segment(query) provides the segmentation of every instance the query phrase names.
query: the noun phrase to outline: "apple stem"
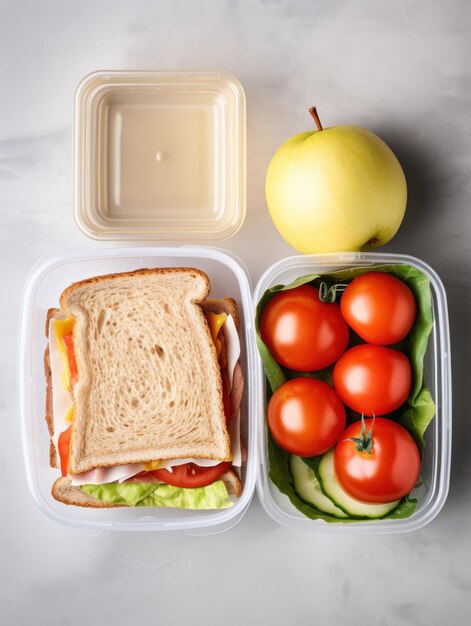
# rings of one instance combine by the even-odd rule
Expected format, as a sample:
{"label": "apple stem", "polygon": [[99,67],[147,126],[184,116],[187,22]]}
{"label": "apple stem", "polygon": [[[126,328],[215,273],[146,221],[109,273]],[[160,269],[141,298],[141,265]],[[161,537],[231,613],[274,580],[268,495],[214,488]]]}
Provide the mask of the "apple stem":
{"label": "apple stem", "polygon": [[324,129],[323,128],[321,123],[317,112],[316,107],[309,107],[309,112],[314,120],[317,127],[318,131],[322,131]]}

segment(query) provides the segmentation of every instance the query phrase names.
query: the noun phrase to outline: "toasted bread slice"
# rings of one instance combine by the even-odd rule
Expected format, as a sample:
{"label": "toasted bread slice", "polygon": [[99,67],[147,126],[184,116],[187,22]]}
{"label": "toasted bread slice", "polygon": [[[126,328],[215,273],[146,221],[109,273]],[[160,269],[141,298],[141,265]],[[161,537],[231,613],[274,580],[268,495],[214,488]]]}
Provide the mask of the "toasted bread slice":
{"label": "toasted bread slice", "polygon": [[[80,473],[93,468],[168,458],[213,458],[227,461],[230,457],[229,439],[223,418],[220,377],[214,347],[202,311],[231,314],[238,327],[239,319],[234,299],[202,301],[209,289],[208,279],[202,272],[188,268],[144,270],[89,279],[73,285],[64,291],[61,297],[62,310],[50,309],[47,319],[72,315],[77,319],[74,334],[76,356],[81,374],[76,390],[76,411],[72,436],[70,473]],[[45,368],[48,386],[45,416],[52,436],[50,367],[46,349]],[[130,381],[119,379],[119,371],[130,371],[141,367],[141,377]],[[55,449],[51,447],[51,465],[58,466]],[[102,378],[105,370],[105,385],[94,382]],[[182,407],[186,407],[184,420],[180,419]],[[111,396],[114,400],[114,407],[106,400]],[[110,374],[108,360],[115,366]],[[151,362],[150,373],[143,365]],[[119,403],[120,394],[124,395],[124,402]],[[151,332],[153,341],[147,341]]]}
{"label": "toasted bread slice", "polygon": [[[65,477],[56,480],[53,485],[52,490],[52,494],[55,499],[66,504],[85,507],[98,508],[112,508],[126,506],[119,504],[108,504],[97,499],[85,493],[77,486],[71,486],[71,478]],[[228,494],[236,497],[240,497],[242,490],[242,484],[240,479],[235,470],[231,469],[226,472],[221,477],[226,487]]]}
{"label": "toasted bread slice", "polygon": [[216,353],[206,320],[199,305],[209,293],[209,280],[203,272],[190,268],[166,269],[143,270],[94,278],[74,284],[63,292],[60,299],[61,309],[75,318],[74,337],[75,354],[80,376],[74,390],[74,419],[72,430],[68,472],[75,475],[94,468],[188,457],[213,459],[222,461],[231,459],[230,443],[224,417],[221,381]]}
{"label": "toasted bread slice", "polygon": [[[46,380],[46,412],[45,417],[51,439],[50,446],[50,466],[58,469],[60,466],[55,446],[52,442],[52,438],[54,433],[53,408],[52,396],[53,392],[49,350],[49,346],[47,344],[44,355],[44,368]],[[240,330],[240,320],[236,301],[232,298],[224,298],[222,299],[207,299],[201,303],[201,307],[205,316],[209,313],[231,315],[234,320],[237,330]],[[46,338],[49,338],[50,319],[65,319],[67,316],[59,308],[50,308],[47,313],[45,328],[45,332]]]}
{"label": "toasted bread slice", "polygon": [[[223,299],[207,299],[201,303],[201,307],[205,316],[209,313],[231,315],[233,318],[238,331],[240,327],[240,320],[236,301],[232,298],[225,298]],[[45,417],[51,439],[52,439],[54,433],[53,408],[52,396],[53,392],[49,353],[49,346],[47,344],[44,355],[44,368],[46,379],[46,413]],[[48,338],[51,319],[66,319],[66,314],[57,308],[50,308],[47,313],[45,328],[45,332],[46,338]],[[60,466],[55,447],[51,440],[50,447],[50,467],[59,468]]]}

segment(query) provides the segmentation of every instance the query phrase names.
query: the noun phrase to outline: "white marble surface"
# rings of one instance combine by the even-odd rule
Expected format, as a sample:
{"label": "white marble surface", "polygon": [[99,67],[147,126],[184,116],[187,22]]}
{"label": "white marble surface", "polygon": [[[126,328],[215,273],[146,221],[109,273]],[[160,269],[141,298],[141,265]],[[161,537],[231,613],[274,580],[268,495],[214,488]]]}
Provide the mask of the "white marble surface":
{"label": "white marble surface", "polygon": [[[328,624],[435,625],[468,623],[471,604],[471,446],[469,408],[471,281],[470,141],[471,79],[469,56],[471,9],[467,0],[394,2],[390,0],[322,1],[149,0],[51,1],[3,0],[0,4],[0,243],[2,287],[0,398],[0,485],[2,506],[0,516],[0,622],[6,626],[33,624],[37,626],[149,623],[164,624]],[[305,535],[284,530],[268,518],[256,498],[242,522],[229,532],[212,537],[148,534],[103,534],[93,538],[52,524],[38,512],[28,493],[22,461],[15,388],[18,313],[22,288],[29,269],[39,257],[78,246],[98,246],[77,231],[71,212],[71,136],[74,88],[85,73],[102,68],[208,68],[223,67],[238,76],[245,88],[248,102],[248,216],[242,231],[224,245],[245,259],[254,282],[268,265],[292,252],[271,226],[264,203],[264,175],[270,157],[282,140],[309,127],[306,107],[317,103],[325,125],[352,123],[368,126],[389,142],[402,161],[409,181],[410,201],[404,225],[387,250],[413,254],[429,262],[440,273],[448,290],[453,347],[454,435],[452,484],[447,504],[438,518],[423,530],[403,536],[350,537]]]}

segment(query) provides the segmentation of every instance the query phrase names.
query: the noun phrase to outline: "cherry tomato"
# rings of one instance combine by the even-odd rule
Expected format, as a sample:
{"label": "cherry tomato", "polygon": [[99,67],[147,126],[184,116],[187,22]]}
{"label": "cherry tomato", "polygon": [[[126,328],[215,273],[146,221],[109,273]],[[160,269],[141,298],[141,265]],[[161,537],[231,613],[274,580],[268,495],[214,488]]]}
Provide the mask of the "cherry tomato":
{"label": "cherry tomato", "polygon": [[[334,457],[334,466],[337,479],[345,491],[354,498],[368,503],[385,503],[395,501],[409,494],[417,482],[420,469],[420,453],[414,440],[407,430],[392,420],[385,418],[368,419],[364,420],[364,436],[362,437],[362,423],[358,421],[350,425],[344,432],[335,448]],[[372,427],[372,443],[370,453],[363,448],[368,447],[366,434]],[[352,441],[354,437],[358,442]]]}
{"label": "cherry tomato", "polygon": [[336,364],[333,371],[333,381],[334,387],[342,401],[353,410],[368,416],[380,416],[392,412],[405,402],[410,392],[412,379],[411,365],[409,359],[399,351],[381,346],[362,344],[352,348],[343,354]]}
{"label": "cherry tomato", "polygon": [[304,372],[322,369],[336,361],[346,348],[349,340],[349,329],[341,315],[339,305],[335,303],[324,303],[319,300],[319,289],[309,285],[305,285],[279,293],[273,297],[263,311],[260,322],[260,335],[276,361],[287,368]]}
{"label": "cherry tomato", "polygon": [[67,468],[69,459],[70,449],[71,430],[72,426],[69,426],[66,430],[60,433],[58,440],[58,448],[60,460],[61,471],[62,477],[67,476]]}
{"label": "cherry tomato", "polygon": [[401,280],[389,274],[381,272],[372,272],[359,276],[353,280],[343,293],[340,304],[341,312],[348,325],[363,339],[369,343],[380,345],[389,345],[400,341],[408,334],[415,320],[416,314],[416,302],[413,294],[409,287]]}
{"label": "cherry tomato", "polygon": [[267,418],[269,427],[273,437],[279,446],[293,454],[303,457],[315,456],[323,453],[332,447],[337,441],[345,427],[346,419],[345,408],[335,392],[328,384],[316,379],[304,377],[299,377],[291,380],[282,385],[273,395],[269,401],[267,409]]}
{"label": "cherry tomato", "polygon": [[168,484],[178,487],[189,488],[200,487],[208,485],[219,479],[231,466],[231,462],[222,462],[215,466],[209,467],[203,467],[199,466],[194,463],[188,463],[173,467],[171,472],[166,469],[153,470],[154,476]]}

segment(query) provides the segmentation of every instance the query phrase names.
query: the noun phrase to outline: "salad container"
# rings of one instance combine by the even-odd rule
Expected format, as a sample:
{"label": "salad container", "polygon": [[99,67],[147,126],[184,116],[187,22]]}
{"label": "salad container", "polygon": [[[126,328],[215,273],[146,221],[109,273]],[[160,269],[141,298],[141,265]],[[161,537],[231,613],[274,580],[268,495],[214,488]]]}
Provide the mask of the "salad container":
{"label": "salad container", "polygon": [[436,414],[425,433],[425,446],[420,477],[420,486],[413,490],[412,497],[417,498],[417,505],[413,514],[407,519],[379,519],[349,523],[327,523],[322,520],[311,520],[298,511],[269,479],[266,423],[265,418],[266,394],[266,383],[261,358],[257,358],[257,428],[260,463],[257,481],[257,491],[264,509],[277,522],[289,528],[311,532],[348,533],[388,533],[403,532],[420,528],[432,521],[444,505],[449,488],[451,456],[451,371],[449,325],[445,291],[442,282],[434,270],[424,262],[412,256],[371,252],[294,256],[286,258],[272,265],[261,277],[254,291],[254,304],[258,303],[267,289],[280,284],[287,284],[304,275],[324,273],[349,268],[370,267],[373,272],[378,265],[409,265],[423,272],[429,278],[432,297],[433,327],[424,361],[424,379],[436,404]]}

